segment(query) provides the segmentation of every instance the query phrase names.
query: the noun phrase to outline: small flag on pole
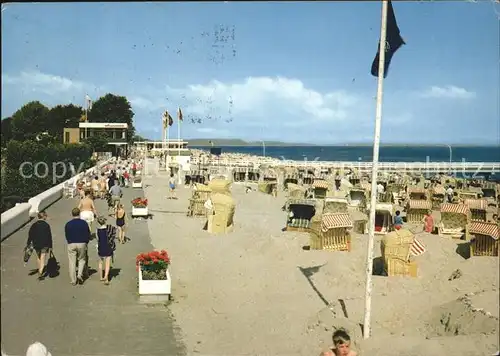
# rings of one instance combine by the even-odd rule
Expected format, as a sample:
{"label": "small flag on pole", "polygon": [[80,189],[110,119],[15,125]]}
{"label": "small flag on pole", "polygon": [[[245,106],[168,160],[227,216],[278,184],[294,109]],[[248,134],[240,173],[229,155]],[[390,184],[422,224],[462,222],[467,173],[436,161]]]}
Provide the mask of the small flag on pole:
{"label": "small flag on pole", "polygon": [[178,109],[178,119],[179,121],[183,121],[183,116],[180,106]]}
{"label": "small flag on pole", "polygon": [[172,126],[173,124],[173,119],[169,113],[167,111],[168,119],[168,126]]}
{"label": "small flag on pole", "polygon": [[[386,39],[385,50],[386,52],[385,56],[384,71],[384,78],[387,76],[391,60],[396,51],[403,45],[406,44],[400,34],[400,31],[397,24],[394,12],[391,1],[389,0],[388,3],[388,7],[386,29]],[[376,77],[378,77],[379,69],[379,49],[374,59],[371,68],[371,74]],[[380,45],[378,48],[380,49]]]}
{"label": "small flag on pole", "polygon": [[92,109],[92,100],[88,94],[86,96],[86,106],[88,110]]}

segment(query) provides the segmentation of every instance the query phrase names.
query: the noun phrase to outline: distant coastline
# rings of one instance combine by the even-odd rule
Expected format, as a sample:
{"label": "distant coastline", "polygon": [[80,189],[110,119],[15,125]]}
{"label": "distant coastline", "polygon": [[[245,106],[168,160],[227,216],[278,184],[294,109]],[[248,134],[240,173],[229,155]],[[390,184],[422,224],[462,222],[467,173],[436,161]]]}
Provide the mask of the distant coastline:
{"label": "distant coastline", "polygon": [[[190,147],[211,147],[213,141],[213,146],[218,147],[258,147],[263,146],[263,142],[268,147],[371,147],[373,144],[365,143],[347,143],[325,144],[303,143],[295,143],[275,141],[245,141],[240,139],[217,139],[213,138],[202,139],[197,138],[193,139],[186,139]],[[449,144],[412,144],[390,143],[380,145],[383,147],[447,147]],[[452,144],[449,146],[456,147],[500,147],[500,144]]]}

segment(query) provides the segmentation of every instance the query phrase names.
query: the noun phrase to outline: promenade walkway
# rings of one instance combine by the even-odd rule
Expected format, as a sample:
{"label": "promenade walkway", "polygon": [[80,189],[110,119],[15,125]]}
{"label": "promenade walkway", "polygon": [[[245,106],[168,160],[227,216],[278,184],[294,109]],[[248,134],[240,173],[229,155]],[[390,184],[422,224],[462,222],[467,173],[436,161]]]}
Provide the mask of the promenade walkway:
{"label": "promenade walkway", "polygon": [[[28,346],[35,341],[39,341],[46,345],[54,356],[79,355],[185,355],[184,347],[178,340],[177,331],[168,308],[162,305],[147,306],[138,303],[137,286],[137,273],[135,269],[135,257],[137,253],[151,250],[147,221],[130,220],[127,235],[131,240],[126,244],[117,246],[114,268],[114,276],[109,286],[102,285],[96,272],[83,286],[72,286],[69,280],[64,225],[71,217],[69,212],[77,203],[77,199],[62,199],[47,210],[54,240],[54,252],[61,265],[59,277],[38,282],[36,275],[29,276],[30,271],[35,269],[36,262],[31,259],[25,268],[22,259],[22,251],[26,242],[29,224],[1,243],[1,335],[2,349],[9,355],[24,355]],[[130,202],[134,197],[142,195],[142,191],[129,188],[124,193],[124,201],[127,211],[131,210]],[[97,253],[92,242],[89,251],[90,265],[93,269],[97,269]],[[107,212],[105,201],[97,201],[97,209],[102,214]]]}

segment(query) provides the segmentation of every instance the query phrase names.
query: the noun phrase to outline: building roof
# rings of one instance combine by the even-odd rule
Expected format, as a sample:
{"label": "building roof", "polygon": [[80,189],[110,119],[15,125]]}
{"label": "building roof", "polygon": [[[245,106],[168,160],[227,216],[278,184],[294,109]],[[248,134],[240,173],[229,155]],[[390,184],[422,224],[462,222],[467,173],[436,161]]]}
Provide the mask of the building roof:
{"label": "building roof", "polygon": [[79,128],[93,128],[114,129],[128,129],[128,124],[126,123],[114,123],[100,122],[102,123],[96,122],[80,122],[79,124]]}

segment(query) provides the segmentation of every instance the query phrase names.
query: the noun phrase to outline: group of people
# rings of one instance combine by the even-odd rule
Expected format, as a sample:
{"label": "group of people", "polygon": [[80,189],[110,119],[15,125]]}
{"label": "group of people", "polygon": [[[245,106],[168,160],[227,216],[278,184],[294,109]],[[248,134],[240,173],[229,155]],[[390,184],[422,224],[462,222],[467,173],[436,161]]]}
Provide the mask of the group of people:
{"label": "group of people", "polygon": [[[72,285],[83,284],[85,277],[88,277],[88,246],[91,240],[95,237],[98,256],[99,257],[98,270],[101,281],[107,286],[110,280],[109,273],[116,246],[115,238],[121,244],[126,243],[125,230],[127,222],[127,214],[121,201],[123,194],[122,187],[126,185],[125,180],[127,171],[112,170],[108,175],[103,173],[100,178],[96,175],[92,181],[90,189],[82,189],[81,198],[77,206],[71,212],[72,218],[65,226],[65,235],[67,243],[67,252],[69,263],[69,269],[70,281]],[[44,280],[47,275],[46,264],[49,256],[53,254],[53,242],[51,228],[47,221],[47,213],[43,211],[38,214],[37,220],[31,225],[26,246],[32,248],[37,257],[38,280]],[[108,198],[108,215],[116,220],[114,225],[108,223],[108,219],[103,215],[99,215],[94,202],[95,197],[104,197]],[[91,233],[95,220],[97,222],[95,235]],[[134,174],[137,168],[133,162],[131,166]],[[106,188],[104,192],[101,188],[103,181]]]}

